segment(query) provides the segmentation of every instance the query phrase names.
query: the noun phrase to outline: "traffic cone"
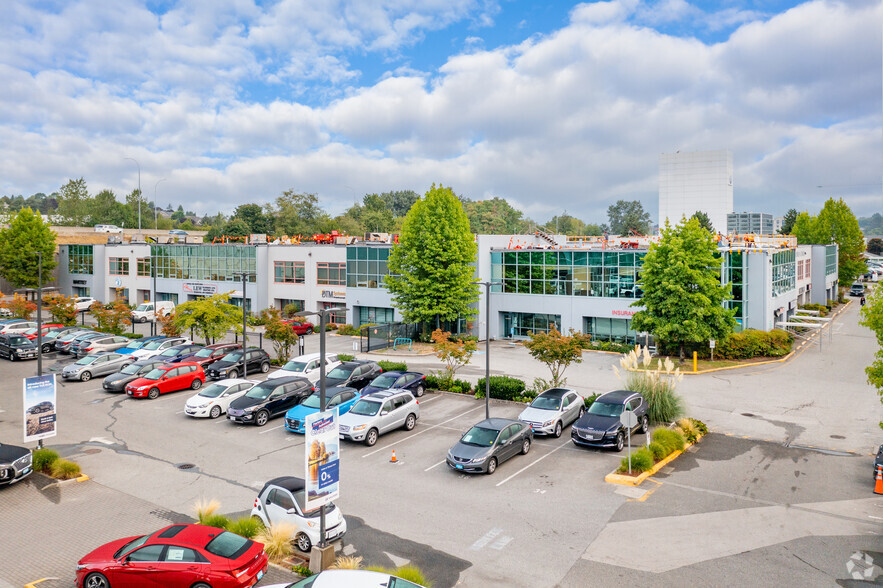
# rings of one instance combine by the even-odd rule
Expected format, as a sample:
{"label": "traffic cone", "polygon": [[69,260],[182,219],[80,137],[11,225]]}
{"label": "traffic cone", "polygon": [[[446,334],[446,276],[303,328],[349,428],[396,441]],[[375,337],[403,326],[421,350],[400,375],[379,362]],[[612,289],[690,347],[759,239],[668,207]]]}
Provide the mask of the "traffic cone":
{"label": "traffic cone", "polygon": [[883,466],[877,466],[876,481],[874,491],[875,494],[883,494]]}
{"label": "traffic cone", "polygon": [[397,463],[398,461],[397,459],[395,450],[392,451],[392,456],[390,462],[391,463]]}

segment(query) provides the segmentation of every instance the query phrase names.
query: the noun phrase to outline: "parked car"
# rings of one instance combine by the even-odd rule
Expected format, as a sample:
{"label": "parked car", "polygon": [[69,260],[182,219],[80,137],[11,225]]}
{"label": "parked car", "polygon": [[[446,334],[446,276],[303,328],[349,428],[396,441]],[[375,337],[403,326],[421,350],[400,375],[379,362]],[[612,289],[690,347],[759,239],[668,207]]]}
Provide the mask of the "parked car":
{"label": "parked car", "polygon": [[175,524],[159,530],[149,535],[129,537],[110,542],[90,552],[78,561],[76,569],[76,588],[106,588],[124,586],[138,586],[238,588],[251,587],[262,578],[268,567],[268,559],[261,544],[227,531],[199,524]]}
{"label": "parked car", "polygon": [[76,355],[79,357],[101,351],[115,351],[127,346],[130,339],[124,336],[112,335],[103,334],[105,336],[86,339],[79,344],[76,349]]}
{"label": "parked car", "polygon": [[160,301],[155,303],[151,302],[145,302],[137,306],[132,312],[131,319],[135,322],[144,323],[148,321],[155,321],[157,313],[162,317],[174,311],[175,305],[172,301]]}
{"label": "parked car", "polygon": [[596,399],[581,418],[576,421],[571,429],[571,438],[574,444],[593,447],[612,448],[620,452],[624,447],[627,432],[620,420],[620,416],[624,410],[630,410],[634,412],[638,421],[635,431],[646,434],[649,430],[649,419],[647,415],[648,406],[646,400],[637,392],[618,390],[605,393]]}
{"label": "parked car", "polygon": [[168,234],[170,235],[187,236],[188,232],[185,231],[180,229],[171,229]]}
{"label": "parked car", "polygon": [[378,375],[383,372],[382,368],[374,361],[362,360],[356,360],[342,363],[326,374],[326,386],[346,386],[355,388],[360,390],[366,386]]}
{"label": "parked car", "polygon": [[90,329],[81,328],[81,329],[68,332],[57,337],[55,341],[55,350],[59,352],[64,351],[66,354],[66,348],[72,341],[72,340],[81,335],[88,333],[96,333]]}
{"label": "parked car", "polygon": [[575,391],[564,388],[553,388],[543,392],[537,396],[525,410],[520,413],[518,420],[527,423],[533,430],[535,434],[553,435],[557,438],[561,436],[563,428],[581,418],[585,411],[585,404],[581,396]]}
{"label": "parked car", "polygon": [[[212,379],[235,378],[239,376],[242,369],[242,350],[237,350],[229,353],[218,360],[208,365],[206,369],[207,376]],[[258,348],[248,348],[246,351],[246,373],[255,373],[259,371],[266,374],[270,368],[270,357],[265,350]]]}
{"label": "parked car", "polygon": [[131,355],[137,359],[144,359],[155,356],[172,347],[183,344],[190,343],[190,340],[185,337],[166,337],[150,341],[140,348],[133,351]]}
{"label": "parked car", "polygon": [[[58,328],[54,327],[50,329],[42,335],[42,349],[43,353],[48,353],[54,351],[56,348],[56,341],[62,336],[71,332],[77,332],[82,330],[82,328],[74,326],[75,327],[62,327]],[[37,342],[37,338],[36,334],[30,335],[25,334],[27,337],[36,343]]]}
{"label": "parked car", "polygon": [[122,234],[124,230],[115,225],[105,224],[101,224],[99,225],[95,225],[94,230],[97,233],[111,233]]}
{"label": "parked car", "polygon": [[196,395],[188,399],[185,404],[185,414],[195,417],[206,417],[214,419],[227,412],[229,407],[232,402],[243,395],[259,382],[254,380],[236,379],[226,379],[206,386]]}
{"label": "parked car", "polygon": [[0,334],[22,334],[31,329],[37,327],[36,321],[18,320],[16,321],[10,321],[0,325]]}
{"label": "parked car", "polygon": [[97,300],[91,297],[78,297],[74,299],[74,305],[77,312],[87,311]]}
{"label": "parked car", "polygon": [[253,387],[242,396],[233,401],[228,408],[228,419],[240,423],[251,423],[257,426],[264,426],[270,418],[285,414],[288,410],[302,401],[314,391],[314,387],[306,378],[296,377],[290,377],[264,381]]}
{"label": "parked car", "polygon": [[355,569],[328,569],[294,583],[269,585],[261,588],[424,588],[424,587],[385,572]]}
{"label": "parked car", "polygon": [[[319,412],[321,407],[320,400],[320,392],[315,392],[298,405],[288,410],[285,416],[285,428],[289,431],[303,434],[305,420],[308,415]],[[361,397],[357,389],[345,387],[333,387],[326,389],[326,410],[338,409],[339,415],[345,415]]]}
{"label": "parked car", "polygon": [[859,282],[852,284],[849,294],[851,296],[861,296],[865,295],[865,285]]}
{"label": "parked car", "polygon": [[[60,330],[66,328],[64,325],[55,323],[45,324],[45,322],[42,326],[42,334],[44,337],[52,330]],[[38,337],[38,330],[37,325],[21,333],[29,339],[34,340]]]}
{"label": "parked car", "polygon": [[122,354],[131,354],[135,351],[140,349],[150,342],[160,339],[164,339],[164,336],[155,336],[151,337],[146,337],[138,339],[134,339],[129,342],[126,347],[119,349],[118,352]]}
{"label": "parked car", "polygon": [[481,421],[468,430],[454,446],[447,452],[446,463],[451,469],[469,473],[482,473],[493,474],[499,465],[519,453],[526,455],[529,452],[533,437],[533,430],[525,423],[505,418],[491,418]]}
{"label": "parked car", "polygon": [[127,365],[118,371],[107,376],[103,382],[102,387],[105,391],[118,393],[125,392],[126,385],[151,371],[164,363],[161,359],[150,358],[149,359],[136,361]]}
{"label": "parked car", "polygon": [[24,359],[32,359],[37,357],[38,351],[36,343],[19,334],[4,334],[0,336],[0,356],[12,361]]}
{"label": "parked car", "polygon": [[23,479],[32,473],[32,454],[30,449],[5,443],[0,443],[0,486],[8,486]]}
{"label": "parked car", "polygon": [[62,340],[56,343],[56,349],[59,353],[66,354],[75,354],[76,346],[84,340],[91,338],[95,338],[105,336],[105,333],[99,333],[95,331],[88,330],[77,333],[70,339],[66,340]]}
{"label": "parked car", "polygon": [[300,336],[310,334],[314,332],[314,326],[312,323],[304,321],[298,321],[293,319],[291,320],[287,320],[281,321],[285,324],[289,325],[296,334]]}
{"label": "parked car", "polygon": [[3,307],[0,307],[0,317],[12,317],[12,311],[7,308]]}
{"label": "parked car", "polygon": [[224,343],[205,346],[194,353],[176,360],[170,361],[170,363],[175,363],[183,361],[194,362],[198,363],[205,368],[209,365],[220,359],[229,353],[241,349],[241,345],[232,343]]}
{"label": "parked car", "polygon": [[118,354],[113,352],[99,352],[99,353],[88,355],[71,364],[66,365],[63,369],[61,374],[63,379],[68,380],[74,380],[89,381],[92,377],[112,374],[117,372],[134,361],[130,356]]}
{"label": "parked car", "polygon": [[[312,546],[320,542],[319,518],[320,509],[305,513],[305,484],[303,479],[290,476],[273,478],[265,483],[255,501],[250,516],[259,518],[266,527],[283,523],[290,524],[293,528],[292,538],[300,551],[309,553]],[[340,538],[346,533],[347,527],[345,519],[336,504],[330,503],[325,508],[325,536],[327,541],[333,541]]]}
{"label": "parked car", "polygon": [[365,395],[382,390],[393,389],[402,389],[410,391],[417,398],[422,397],[426,389],[425,378],[424,374],[416,372],[391,371],[383,373],[375,378],[366,386],[362,390],[362,394]]}
{"label": "parked car", "polygon": [[203,345],[191,343],[186,343],[173,346],[152,357],[163,359],[162,360],[169,363],[180,363],[183,358],[190,356],[202,349]]}
{"label": "parked car", "polygon": [[358,442],[364,441],[366,445],[371,446],[375,445],[379,436],[397,428],[403,428],[408,431],[413,429],[419,416],[419,403],[409,391],[382,391],[363,397],[345,414],[340,417],[340,438]]}
{"label": "parked car", "polygon": [[146,397],[154,400],[161,394],[187,389],[198,390],[205,381],[205,375],[202,367],[195,363],[168,364],[164,363],[126,385],[126,393],[133,397]]}
{"label": "parked car", "polygon": [[[291,360],[286,363],[279,369],[268,375],[268,379],[274,378],[296,376],[305,377],[315,384],[319,381],[320,371],[319,359],[320,353],[312,353],[300,356]],[[325,366],[326,374],[336,367],[341,363],[336,354],[330,354],[326,353],[325,360]]]}

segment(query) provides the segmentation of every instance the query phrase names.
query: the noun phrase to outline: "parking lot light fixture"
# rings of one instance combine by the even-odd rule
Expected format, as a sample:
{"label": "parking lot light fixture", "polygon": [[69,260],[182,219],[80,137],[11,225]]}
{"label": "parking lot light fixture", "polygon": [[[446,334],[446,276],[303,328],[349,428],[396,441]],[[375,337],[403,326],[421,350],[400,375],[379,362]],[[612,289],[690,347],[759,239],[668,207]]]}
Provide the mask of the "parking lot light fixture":
{"label": "parking lot light fixture", "polygon": [[490,419],[489,410],[490,384],[490,351],[489,347],[490,335],[490,295],[492,287],[502,285],[502,282],[492,282],[488,281],[482,282],[479,281],[475,283],[485,286],[486,308],[486,318],[485,322],[486,326],[486,349],[485,353],[486,357],[485,396],[486,419]]}
{"label": "parking lot light fixture", "polygon": [[242,377],[247,379],[247,363],[246,359],[247,341],[246,304],[246,287],[248,277],[254,277],[257,275],[252,272],[241,272],[234,274],[234,276],[241,275],[242,279],[242,308],[243,318],[242,325],[243,329],[242,350]]}

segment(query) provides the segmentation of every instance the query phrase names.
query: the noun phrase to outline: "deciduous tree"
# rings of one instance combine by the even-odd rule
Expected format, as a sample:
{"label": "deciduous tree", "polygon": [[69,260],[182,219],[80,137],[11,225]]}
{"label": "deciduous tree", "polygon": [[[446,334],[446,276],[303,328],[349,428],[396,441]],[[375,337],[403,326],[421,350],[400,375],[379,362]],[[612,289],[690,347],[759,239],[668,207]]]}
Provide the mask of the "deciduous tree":
{"label": "deciduous tree", "polygon": [[641,201],[631,201],[619,200],[608,208],[608,219],[609,229],[612,234],[619,235],[626,235],[633,231],[642,234],[648,234],[650,231],[651,218],[649,213],[644,210]]}
{"label": "deciduous tree", "polygon": [[[878,348],[875,355],[875,361],[869,366],[865,368],[869,383],[875,387],[882,404],[883,402],[883,288],[873,288],[866,300],[866,304],[861,309],[861,317],[860,324],[871,329],[877,340]],[[879,422],[882,430],[883,422]]]}
{"label": "deciduous tree", "polygon": [[13,317],[22,319],[29,320],[37,309],[37,305],[19,294],[15,294],[12,300],[0,303],[0,306],[8,310],[12,313]]}
{"label": "deciduous tree", "polygon": [[277,360],[282,364],[288,361],[299,338],[290,325],[282,322],[281,312],[275,308],[271,308],[264,311],[266,313],[265,332],[265,337],[273,342],[274,351],[276,352]]}
{"label": "deciduous tree", "polygon": [[318,198],[315,194],[303,193],[298,193],[293,190],[287,190],[275,200],[276,233],[292,236],[300,234],[304,236],[325,231],[330,221],[329,217],[321,208],[318,203]]}
{"label": "deciduous tree", "polygon": [[55,260],[55,235],[41,217],[28,208],[23,208],[15,216],[10,223],[8,228],[0,230],[0,274],[17,288],[25,287],[36,288],[39,284],[38,272],[39,260],[35,252],[42,252],[42,283],[46,283],[52,279],[52,273],[57,264]]}
{"label": "deciduous tree", "polygon": [[879,238],[873,238],[868,241],[867,246],[867,252],[876,255],[880,255],[883,251],[883,239]]}
{"label": "deciduous tree", "polygon": [[477,349],[477,345],[475,341],[469,339],[459,342],[449,340],[452,333],[437,329],[431,334],[431,339],[435,344],[436,356],[446,364],[445,372],[443,376],[446,381],[451,382],[454,378],[456,371],[470,362],[471,357]]}
{"label": "deciduous tree", "polygon": [[193,330],[208,343],[223,336],[230,328],[241,333],[243,316],[241,308],[228,302],[231,292],[219,293],[207,298],[183,303],[176,307],[174,322],[182,331]]}
{"label": "deciduous tree", "polygon": [[107,308],[99,302],[94,302],[90,308],[92,315],[96,318],[99,329],[105,332],[121,335],[127,325],[131,325],[131,309],[124,299],[121,295],[121,289],[116,289],[117,297],[113,303]]}
{"label": "deciduous tree", "polygon": [[74,326],[76,322],[78,312],[75,305],[73,297],[69,297],[61,294],[50,296],[44,296],[44,306],[56,322],[66,326]]}
{"label": "deciduous tree", "polygon": [[807,213],[799,213],[792,231],[800,244],[820,244],[825,245],[834,243],[838,245],[838,280],[841,285],[849,284],[859,275],[867,271],[867,266],[861,255],[865,249],[863,236],[856,217],[842,199],[835,200],[832,198],[827,200],[818,216],[812,216]]}
{"label": "deciduous tree", "polygon": [[552,378],[549,383],[549,387],[559,387],[566,384],[566,379],[562,376],[569,365],[582,362],[582,352],[586,344],[583,336],[572,332],[570,336],[563,335],[554,327],[548,332],[529,333],[529,339],[523,344],[533,358],[545,364],[550,370]]}
{"label": "deciduous tree", "polygon": [[60,188],[58,195],[58,207],[57,212],[58,216],[62,217],[62,224],[72,226],[85,226],[89,220],[89,215],[92,205],[91,200],[85,180],[82,178],[75,180],[69,180],[65,185]]}

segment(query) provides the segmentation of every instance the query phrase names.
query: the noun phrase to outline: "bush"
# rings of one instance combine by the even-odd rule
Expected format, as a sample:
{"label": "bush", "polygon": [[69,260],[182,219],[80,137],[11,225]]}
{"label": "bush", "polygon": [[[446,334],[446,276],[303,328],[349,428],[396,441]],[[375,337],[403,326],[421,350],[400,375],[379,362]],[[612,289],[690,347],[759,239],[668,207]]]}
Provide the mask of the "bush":
{"label": "bush", "polygon": [[[646,448],[641,448],[631,454],[631,472],[643,472],[651,470],[655,463],[654,458],[650,451]],[[621,461],[620,472],[629,472],[629,459],[627,455]]]}
{"label": "bush", "polygon": [[585,409],[588,410],[588,409],[601,394],[599,393],[595,393],[590,396],[584,398]]}
{"label": "bush", "polygon": [[205,520],[200,520],[200,524],[207,526],[214,527],[221,529],[228,530],[228,527],[232,524],[229,518],[223,515],[219,514],[210,514],[203,519]]}
{"label": "bush", "polygon": [[211,499],[212,500],[200,499],[195,503],[194,508],[197,520],[202,524],[204,524],[205,519],[215,513],[220,508],[220,504],[217,500]]}
{"label": "bush", "polygon": [[258,517],[242,517],[229,523],[226,530],[249,539],[254,538],[264,527],[263,523]]}
{"label": "bush", "polygon": [[607,351],[619,353],[627,353],[633,349],[634,349],[634,345],[617,343],[608,341],[592,341],[588,349],[592,350]]}
{"label": "bush", "polygon": [[[490,394],[491,398],[507,400],[515,400],[516,397],[522,396],[526,387],[524,381],[517,378],[506,376],[490,376],[489,382]],[[476,386],[476,397],[483,398],[486,388],[485,378],[480,378]]]}
{"label": "bush", "polygon": [[665,450],[667,455],[668,455],[675,451],[682,451],[686,445],[684,437],[676,431],[663,428],[660,428],[653,432],[653,441],[661,445]]}
{"label": "bush", "polygon": [[468,381],[460,380],[455,379],[450,382],[448,389],[449,391],[462,394],[473,394],[472,386]]}
{"label": "bush", "polygon": [[349,324],[343,324],[338,327],[338,334],[346,336],[353,336],[359,334],[359,330]]}
{"label": "bush", "polygon": [[690,418],[691,423],[692,422],[693,426],[700,435],[704,435],[708,433],[708,429],[707,425],[698,419]]}
{"label": "bush", "polygon": [[297,304],[289,303],[283,307],[282,311],[282,315],[288,318],[294,317],[293,316],[302,309]]}
{"label": "bush", "polygon": [[341,362],[352,361],[355,359],[355,356],[347,354],[338,354],[338,358]]}
{"label": "bush", "polygon": [[683,414],[683,404],[682,399],[675,391],[673,387],[659,386],[651,388],[649,387],[643,390],[628,389],[640,392],[644,397],[648,404],[648,410],[647,414],[649,419],[652,423],[667,423],[672,422]]}
{"label": "bush", "polygon": [[385,371],[407,371],[407,364],[403,362],[396,362],[390,361],[382,360],[377,363]]}
{"label": "bush", "polygon": [[50,470],[52,477],[64,480],[74,478],[79,476],[81,472],[79,464],[68,460],[58,458],[50,465]]}
{"label": "bush", "polygon": [[422,586],[431,587],[431,584],[420,569],[412,564],[410,564],[394,569],[388,568],[381,566],[368,566],[367,570],[393,575],[405,580]]}
{"label": "bush", "polygon": [[32,457],[32,466],[35,471],[46,472],[50,471],[53,464],[59,459],[59,455],[56,451],[46,448],[33,450]]}
{"label": "bush", "polygon": [[663,445],[655,441],[650,443],[648,448],[654,459],[654,460],[659,461],[667,457],[668,453]]}
{"label": "bush", "polygon": [[677,430],[679,430],[684,437],[686,442],[691,443],[695,442],[698,437],[698,435],[691,421],[685,417],[677,421]]}
{"label": "bush", "polygon": [[468,394],[472,393],[472,387],[470,383],[466,381],[443,377],[437,374],[428,374],[425,378],[426,387],[430,389],[447,391],[464,394]]}
{"label": "bush", "polygon": [[721,359],[747,359],[757,357],[781,357],[791,352],[793,337],[788,333],[780,329],[774,329],[768,332],[748,329],[741,332],[730,334],[715,350],[715,356]]}
{"label": "bush", "polygon": [[440,380],[438,376],[433,374],[427,374],[425,377],[425,383],[427,388],[435,390],[441,390],[440,384]]}
{"label": "bush", "polygon": [[310,570],[308,566],[298,564],[293,566],[292,567],[292,571],[298,575],[304,578],[314,575],[314,573]]}
{"label": "bush", "polygon": [[293,525],[286,523],[280,523],[263,529],[256,535],[255,540],[264,544],[264,550],[272,562],[279,561],[292,554],[292,544],[291,539],[296,530]]}

